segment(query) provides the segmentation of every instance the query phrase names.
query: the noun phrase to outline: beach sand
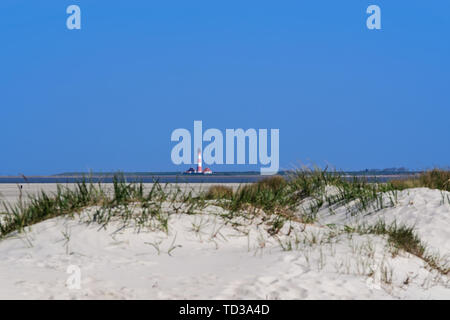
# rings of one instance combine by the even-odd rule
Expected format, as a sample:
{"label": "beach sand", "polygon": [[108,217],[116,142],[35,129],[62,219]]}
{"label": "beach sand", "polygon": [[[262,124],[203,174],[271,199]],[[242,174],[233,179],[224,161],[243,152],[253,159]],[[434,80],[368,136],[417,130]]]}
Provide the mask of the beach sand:
{"label": "beach sand", "polygon": [[[422,188],[400,191],[396,206],[358,216],[350,216],[343,207],[332,212],[325,208],[320,211],[318,221],[312,225],[296,222],[286,223],[276,237],[270,235],[263,221],[254,221],[237,228],[224,221],[220,214],[226,212],[220,207],[211,205],[196,215],[180,213],[170,215],[168,232],[143,230],[138,233],[134,228],[123,228],[119,222],[112,222],[103,229],[97,224],[86,224],[86,217],[94,213],[95,207],[73,217],[59,217],[33,225],[24,233],[15,233],[0,242],[0,299],[450,299],[450,286],[449,277],[429,268],[423,259],[405,252],[393,252],[385,236],[352,234],[346,233],[330,236],[333,226],[372,224],[381,219],[414,225],[421,239],[427,243],[429,249],[448,261],[450,254],[450,203],[445,203],[441,191]],[[0,192],[6,201],[13,204],[20,196],[16,185],[0,185]],[[31,194],[43,189],[48,192],[56,191],[56,185],[33,185],[24,185],[23,194]],[[80,288],[73,288],[73,270],[79,270]],[[195,191],[205,190],[208,185],[182,185]]]}

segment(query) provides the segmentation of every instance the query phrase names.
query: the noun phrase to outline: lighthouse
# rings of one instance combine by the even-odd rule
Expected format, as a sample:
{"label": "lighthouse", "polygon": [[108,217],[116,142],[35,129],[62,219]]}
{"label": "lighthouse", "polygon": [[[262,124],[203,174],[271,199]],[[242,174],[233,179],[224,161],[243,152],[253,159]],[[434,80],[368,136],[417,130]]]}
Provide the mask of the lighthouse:
{"label": "lighthouse", "polygon": [[197,173],[203,173],[202,168],[202,156],[201,151],[202,150],[198,149],[198,154],[197,169]]}
{"label": "lighthouse", "polygon": [[204,168],[203,170],[202,163],[202,153],[200,147],[198,150],[197,167],[196,171],[193,167],[190,168],[182,174],[193,174],[206,175],[213,174],[212,170],[209,168]]}

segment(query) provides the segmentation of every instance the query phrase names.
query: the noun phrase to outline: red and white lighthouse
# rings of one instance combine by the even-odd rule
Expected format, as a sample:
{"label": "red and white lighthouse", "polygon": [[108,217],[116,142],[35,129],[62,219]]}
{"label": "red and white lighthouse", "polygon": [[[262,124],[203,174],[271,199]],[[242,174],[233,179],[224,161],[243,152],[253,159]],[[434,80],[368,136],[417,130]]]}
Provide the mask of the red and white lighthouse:
{"label": "red and white lighthouse", "polygon": [[202,154],[200,149],[198,149],[198,158],[197,169],[197,173],[201,173],[203,172],[202,169]]}

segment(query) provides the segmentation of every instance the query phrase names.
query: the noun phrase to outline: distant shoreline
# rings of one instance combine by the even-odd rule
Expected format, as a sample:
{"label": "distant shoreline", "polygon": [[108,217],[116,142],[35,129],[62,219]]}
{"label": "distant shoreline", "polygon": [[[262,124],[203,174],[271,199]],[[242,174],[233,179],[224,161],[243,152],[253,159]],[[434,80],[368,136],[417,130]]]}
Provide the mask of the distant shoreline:
{"label": "distant shoreline", "polygon": [[[239,173],[229,174],[217,173],[209,175],[192,175],[179,173],[177,174],[143,174],[135,174],[123,173],[123,177],[130,182],[134,182],[153,183],[157,181],[161,183],[249,183],[256,182],[266,177],[259,174],[252,174],[248,173],[238,174]],[[77,174],[69,175],[53,175],[47,176],[43,175],[25,176],[0,176],[0,184],[12,183],[16,184],[37,183],[76,183],[85,180],[95,183],[112,183],[114,178],[114,174],[100,174],[102,175],[93,174],[89,175]],[[395,179],[407,178],[418,174],[420,172],[389,173],[371,174],[366,174],[363,172],[343,172],[343,177],[347,178],[358,177],[366,178],[370,181],[386,182]]]}

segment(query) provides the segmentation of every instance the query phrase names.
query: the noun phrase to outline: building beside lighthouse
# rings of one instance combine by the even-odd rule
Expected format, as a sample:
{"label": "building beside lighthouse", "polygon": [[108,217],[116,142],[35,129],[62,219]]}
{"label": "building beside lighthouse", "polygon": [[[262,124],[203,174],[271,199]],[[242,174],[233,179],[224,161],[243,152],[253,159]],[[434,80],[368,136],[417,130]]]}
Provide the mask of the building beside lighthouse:
{"label": "building beside lighthouse", "polygon": [[203,174],[212,174],[213,173],[211,169],[210,168],[206,168],[203,170]]}
{"label": "building beside lighthouse", "polygon": [[204,168],[203,170],[202,163],[202,153],[200,149],[198,149],[197,165],[196,169],[192,168],[192,167],[186,171],[185,170],[185,174],[211,174],[213,173],[211,169],[209,168]]}

